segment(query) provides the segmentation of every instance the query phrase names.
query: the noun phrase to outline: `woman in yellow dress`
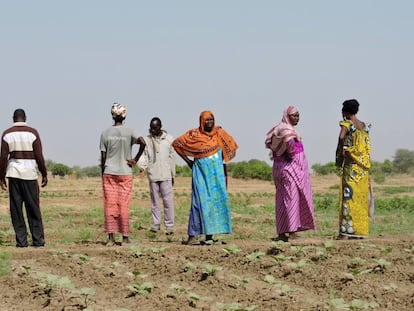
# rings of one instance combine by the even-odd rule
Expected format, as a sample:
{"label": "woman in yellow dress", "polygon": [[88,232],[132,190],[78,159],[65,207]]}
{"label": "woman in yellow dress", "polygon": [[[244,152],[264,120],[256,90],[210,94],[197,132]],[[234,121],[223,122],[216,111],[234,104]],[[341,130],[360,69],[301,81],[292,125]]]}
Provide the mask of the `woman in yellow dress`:
{"label": "woman in yellow dress", "polygon": [[370,193],[369,170],[371,166],[370,155],[371,150],[369,132],[371,126],[358,119],[356,115],[359,109],[359,105],[358,101],[354,99],[344,101],[342,111],[343,119],[340,123],[340,130],[337,150],[336,153],[336,165],[340,168],[341,174],[340,199],[339,232],[338,239],[362,238],[368,235],[369,231],[369,204],[371,200]]}

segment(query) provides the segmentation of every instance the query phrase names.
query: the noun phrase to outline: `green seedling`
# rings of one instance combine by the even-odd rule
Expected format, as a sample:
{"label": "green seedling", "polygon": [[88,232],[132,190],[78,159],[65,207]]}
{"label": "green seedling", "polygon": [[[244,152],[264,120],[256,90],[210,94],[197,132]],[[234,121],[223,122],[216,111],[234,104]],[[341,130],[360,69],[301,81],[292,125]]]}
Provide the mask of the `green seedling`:
{"label": "green seedling", "polygon": [[153,253],[161,253],[167,248],[163,247],[158,247],[160,248],[151,248],[147,249],[149,250]]}
{"label": "green seedling", "polygon": [[186,263],[183,269],[184,272],[188,272],[187,271],[196,269],[197,267],[196,265],[190,262]]}
{"label": "green seedling", "polygon": [[142,250],[135,246],[132,246],[129,248],[131,252],[132,252],[134,257],[137,258],[144,255],[144,252]]}
{"label": "green seedling", "polygon": [[202,274],[204,279],[208,277],[209,276],[214,276],[217,272],[222,270],[222,268],[220,267],[214,266],[209,264],[205,264],[202,269]]}
{"label": "green seedling", "polygon": [[389,291],[393,291],[398,289],[398,286],[393,283],[388,284],[390,285],[386,285],[385,284],[384,289]]}
{"label": "green seedling", "polygon": [[256,261],[262,257],[262,256],[266,254],[265,253],[260,251],[255,251],[246,256],[250,261]]}
{"label": "green seedling", "polygon": [[80,262],[78,263],[88,263],[91,259],[90,257],[84,254],[74,254],[73,256],[74,258],[78,258]]}
{"label": "green seedling", "polygon": [[272,275],[266,275],[263,280],[265,280],[263,281],[269,284],[276,285],[282,285],[281,281],[276,280]]}
{"label": "green seedling", "polygon": [[201,300],[201,298],[198,294],[191,292],[190,292],[188,296],[191,300],[193,300],[197,301]]}
{"label": "green seedling", "polygon": [[325,250],[328,252],[332,251],[332,250],[334,246],[334,242],[331,240],[329,240],[325,242],[324,245]]}
{"label": "green seedling", "polygon": [[289,260],[293,258],[292,256],[286,256],[282,254],[278,254],[280,255],[272,256],[271,255],[272,260],[273,258],[275,262],[278,266],[281,266],[283,261]]}
{"label": "green seedling", "polygon": [[174,284],[171,284],[170,288],[174,290],[175,292],[182,293],[188,290],[182,286],[181,286],[177,284],[173,283]]}
{"label": "green seedling", "polygon": [[298,271],[299,270],[303,270],[301,269],[307,265],[307,263],[306,259],[302,259],[300,260],[296,263],[297,262],[292,262],[288,263],[288,267],[292,268],[293,269]]}
{"label": "green seedling", "polygon": [[384,272],[386,266],[390,265],[391,263],[384,259],[382,258],[378,258],[380,259],[374,259],[374,261],[376,264],[376,266],[372,268],[372,272]]}
{"label": "green seedling", "polygon": [[228,254],[236,254],[240,252],[241,250],[238,246],[234,244],[231,244],[227,246],[228,247],[223,248],[223,252],[224,251]]}
{"label": "green seedling", "polygon": [[144,282],[144,283],[140,285],[136,284],[129,285],[128,288],[130,290],[130,294],[127,296],[130,297],[137,295],[145,295],[151,293],[151,292],[153,288],[153,284],[149,282]]}
{"label": "green seedling", "polygon": [[237,275],[233,275],[234,278],[244,284],[246,284],[250,282],[250,279],[248,278],[241,277]]}
{"label": "green seedling", "polygon": [[88,298],[93,295],[95,294],[95,289],[91,288],[81,288],[80,292],[81,298],[82,296],[84,300],[84,304],[88,309]]}

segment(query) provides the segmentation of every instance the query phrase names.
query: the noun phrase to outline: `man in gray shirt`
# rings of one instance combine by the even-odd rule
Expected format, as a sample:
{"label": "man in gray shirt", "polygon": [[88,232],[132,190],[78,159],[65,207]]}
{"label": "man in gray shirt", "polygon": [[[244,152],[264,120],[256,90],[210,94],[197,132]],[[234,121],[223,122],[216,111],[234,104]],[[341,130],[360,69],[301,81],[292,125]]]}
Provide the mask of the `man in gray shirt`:
{"label": "man in gray shirt", "polygon": [[153,224],[150,231],[155,232],[159,232],[161,225],[161,218],[160,197],[162,198],[164,210],[164,221],[167,236],[174,233],[174,201],[173,186],[175,174],[175,152],[172,146],[173,136],[162,129],[162,121],[157,117],[153,117],[150,123],[149,135],[143,139],[145,139],[146,146],[141,167],[145,168],[149,181],[151,200],[151,207]]}

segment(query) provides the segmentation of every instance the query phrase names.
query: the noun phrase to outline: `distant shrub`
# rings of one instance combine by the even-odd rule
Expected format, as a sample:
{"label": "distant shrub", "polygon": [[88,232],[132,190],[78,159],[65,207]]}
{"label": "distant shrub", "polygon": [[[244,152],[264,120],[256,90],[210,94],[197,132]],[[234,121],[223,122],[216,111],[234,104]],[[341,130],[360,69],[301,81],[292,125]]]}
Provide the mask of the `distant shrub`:
{"label": "distant shrub", "polygon": [[63,177],[72,173],[72,169],[69,167],[65,165],[60,163],[55,163],[57,164],[53,164],[51,168],[51,172],[53,176],[58,176]]}

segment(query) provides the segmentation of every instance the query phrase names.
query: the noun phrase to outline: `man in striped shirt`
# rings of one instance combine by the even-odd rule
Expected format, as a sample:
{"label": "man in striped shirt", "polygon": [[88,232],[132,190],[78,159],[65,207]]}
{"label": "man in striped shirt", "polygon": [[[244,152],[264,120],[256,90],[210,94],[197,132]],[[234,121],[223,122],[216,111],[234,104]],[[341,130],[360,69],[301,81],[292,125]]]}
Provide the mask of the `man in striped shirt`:
{"label": "man in striped shirt", "polygon": [[40,137],[36,129],[29,127],[26,122],[26,115],[24,109],[15,109],[13,116],[14,125],[3,132],[1,143],[0,164],[0,185],[3,190],[7,190],[6,177],[8,178],[10,206],[11,217],[16,236],[16,247],[28,247],[27,232],[23,211],[23,204],[24,202],[29,227],[32,237],[32,245],[35,247],[41,247],[45,245],[44,236],[44,231],[39,201],[38,169],[42,176],[41,187],[46,186],[48,181],[47,176],[47,172],[43,155]]}

